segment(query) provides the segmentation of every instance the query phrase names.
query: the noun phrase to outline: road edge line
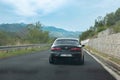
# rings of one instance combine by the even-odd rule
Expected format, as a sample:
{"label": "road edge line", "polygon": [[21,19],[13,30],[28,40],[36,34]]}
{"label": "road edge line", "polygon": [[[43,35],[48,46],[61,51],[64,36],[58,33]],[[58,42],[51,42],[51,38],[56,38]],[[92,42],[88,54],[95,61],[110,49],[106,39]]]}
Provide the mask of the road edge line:
{"label": "road edge line", "polygon": [[111,74],[115,79],[119,80],[120,78],[120,76],[108,67],[104,64],[97,58],[88,51],[84,49],[85,51],[86,52],[93,58],[100,64],[101,64],[103,68]]}

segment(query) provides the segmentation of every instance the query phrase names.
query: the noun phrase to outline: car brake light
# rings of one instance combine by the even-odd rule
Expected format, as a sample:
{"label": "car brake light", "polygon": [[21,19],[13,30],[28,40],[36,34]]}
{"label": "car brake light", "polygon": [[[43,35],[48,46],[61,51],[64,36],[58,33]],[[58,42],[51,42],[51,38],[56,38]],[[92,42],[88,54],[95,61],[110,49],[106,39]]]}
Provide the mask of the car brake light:
{"label": "car brake light", "polygon": [[71,48],[71,51],[81,51],[81,48]]}
{"label": "car brake light", "polygon": [[51,51],[60,51],[62,49],[60,48],[51,48]]}

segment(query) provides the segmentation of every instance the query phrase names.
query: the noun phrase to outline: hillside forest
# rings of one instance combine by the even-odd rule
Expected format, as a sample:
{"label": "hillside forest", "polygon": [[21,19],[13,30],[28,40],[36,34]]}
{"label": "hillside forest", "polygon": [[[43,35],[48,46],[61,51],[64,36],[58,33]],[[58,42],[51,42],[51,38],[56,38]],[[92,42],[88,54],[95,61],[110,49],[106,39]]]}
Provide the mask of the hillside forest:
{"label": "hillside forest", "polygon": [[119,33],[120,31],[120,8],[119,8],[114,12],[112,12],[108,14],[107,13],[105,17],[100,16],[98,17],[97,18],[94,23],[94,26],[92,26],[87,30],[80,35],[80,39],[83,40],[90,38],[95,38],[98,33],[109,28],[113,30],[114,33]]}
{"label": "hillside forest", "polygon": [[[40,22],[36,22],[35,24],[30,24],[24,25],[25,27],[20,30],[19,29],[15,31],[14,30],[12,31],[2,30],[1,28],[0,33],[0,46],[7,45],[14,45],[29,44],[37,44],[44,43],[48,43],[53,40],[52,39],[52,38],[49,37],[49,32],[45,31],[42,30],[42,26]],[[8,24],[7,26],[17,27],[16,26],[15,24],[11,25]],[[2,25],[2,27],[6,27],[6,25]]]}

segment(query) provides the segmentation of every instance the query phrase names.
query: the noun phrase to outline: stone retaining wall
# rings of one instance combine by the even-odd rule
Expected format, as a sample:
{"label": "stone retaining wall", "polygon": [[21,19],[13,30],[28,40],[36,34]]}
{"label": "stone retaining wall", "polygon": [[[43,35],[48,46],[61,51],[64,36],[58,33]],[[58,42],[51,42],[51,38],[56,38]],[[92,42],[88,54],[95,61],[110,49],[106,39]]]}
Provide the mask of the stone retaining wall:
{"label": "stone retaining wall", "polygon": [[116,57],[120,58],[120,33],[116,33],[118,34],[113,34],[105,36],[101,37],[103,36],[94,39],[90,39],[88,43],[87,42],[88,46],[89,46],[99,51],[107,54],[112,55]]}

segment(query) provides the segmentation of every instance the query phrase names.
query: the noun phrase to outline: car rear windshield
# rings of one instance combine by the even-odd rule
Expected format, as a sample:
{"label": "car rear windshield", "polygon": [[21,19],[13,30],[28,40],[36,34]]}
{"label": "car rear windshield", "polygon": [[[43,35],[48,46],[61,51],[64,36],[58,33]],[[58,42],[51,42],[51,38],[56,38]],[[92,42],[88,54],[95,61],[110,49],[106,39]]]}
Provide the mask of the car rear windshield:
{"label": "car rear windshield", "polygon": [[74,45],[78,45],[79,43],[79,41],[77,40],[65,39],[60,39],[62,40],[57,40],[56,39],[55,44],[67,44]]}

